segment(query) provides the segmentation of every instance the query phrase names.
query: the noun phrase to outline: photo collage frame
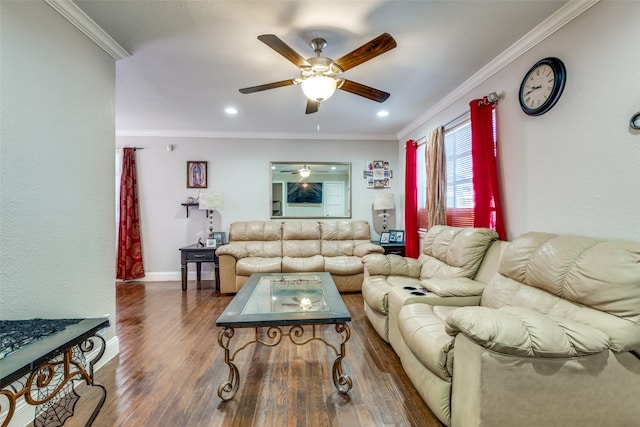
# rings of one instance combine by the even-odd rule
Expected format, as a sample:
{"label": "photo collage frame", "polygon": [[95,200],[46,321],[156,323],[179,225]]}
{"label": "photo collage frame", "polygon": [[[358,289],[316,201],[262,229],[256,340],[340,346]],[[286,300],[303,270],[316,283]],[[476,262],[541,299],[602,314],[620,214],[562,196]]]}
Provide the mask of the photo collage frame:
{"label": "photo collage frame", "polygon": [[388,161],[380,160],[372,160],[367,162],[366,168],[363,172],[363,178],[366,179],[366,188],[376,189],[389,188],[391,187],[391,178],[393,177],[393,173],[390,168],[390,164]]}

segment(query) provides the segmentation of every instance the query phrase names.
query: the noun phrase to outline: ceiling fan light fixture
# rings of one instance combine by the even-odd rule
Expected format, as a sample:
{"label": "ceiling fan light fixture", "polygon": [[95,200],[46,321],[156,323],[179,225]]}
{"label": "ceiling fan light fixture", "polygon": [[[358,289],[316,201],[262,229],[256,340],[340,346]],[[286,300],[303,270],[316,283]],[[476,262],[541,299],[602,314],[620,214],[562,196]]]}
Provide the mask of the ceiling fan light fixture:
{"label": "ceiling fan light fixture", "polygon": [[309,168],[306,167],[306,164],[305,167],[299,170],[299,173],[301,177],[305,178],[309,177],[311,172]]}
{"label": "ceiling fan light fixture", "polygon": [[321,102],[330,98],[334,93],[338,84],[335,79],[324,75],[314,75],[304,80],[301,85],[303,92],[307,98],[313,101]]}

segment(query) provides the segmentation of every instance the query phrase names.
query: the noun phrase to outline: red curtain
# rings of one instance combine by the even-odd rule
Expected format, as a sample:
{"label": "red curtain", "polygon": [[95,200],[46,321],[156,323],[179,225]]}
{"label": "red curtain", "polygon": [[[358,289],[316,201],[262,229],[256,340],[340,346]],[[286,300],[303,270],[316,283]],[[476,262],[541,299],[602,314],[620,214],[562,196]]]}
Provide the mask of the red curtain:
{"label": "red curtain", "polygon": [[418,258],[419,254],[418,221],[417,190],[416,159],[417,151],[417,147],[413,140],[406,141],[405,182],[405,248],[406,256],[414,258]]}
{"label": "red curtain", "polygon": [[117,268],[117,279],[126,280],[138,279],[144,276],[139,220],[137,186],[136,179],[135,148],[123,148],[123,154],[122,171],[120,187],[120,211],[118,241]]}
{"label": "red curtain", "polygon": [[490,103],[485,99],[476,99],[470,102],[470,108],[472,143],[473,181],[475,199],[474,218],[474,227],[485,227],[495,229],[502,240],[506,240],[502,211],[497,169],[497,139],[493,126],[493,114],[495,107],[495,103]]}

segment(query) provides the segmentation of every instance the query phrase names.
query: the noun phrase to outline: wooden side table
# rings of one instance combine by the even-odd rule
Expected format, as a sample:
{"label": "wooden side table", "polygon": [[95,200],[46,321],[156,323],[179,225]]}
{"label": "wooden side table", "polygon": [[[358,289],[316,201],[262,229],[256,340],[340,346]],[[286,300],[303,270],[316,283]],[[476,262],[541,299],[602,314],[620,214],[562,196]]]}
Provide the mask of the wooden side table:
{"label": "wooden side table", "polygon": [[398,243],[380,243],[380,241],[373,241],[371,242],[382,247],[385,249],[385,254],[392,254],[401,256],[405,257],[405,247],[404,243],[396,244]]}
{"label": "wooden side table", "polygon": [[198,287],[200,289],[201,275],[201,262],[209,262],[214,264],[215,286],[215,290],[219,290],[219,284],[220,280],[218,258],[215,253],[217,248],[201,246],[197,243],[179,249],[181,253],[181,265],[182,287],[183,292],[187,290],[187,264],[190,262],[196,262],[196,268]]}

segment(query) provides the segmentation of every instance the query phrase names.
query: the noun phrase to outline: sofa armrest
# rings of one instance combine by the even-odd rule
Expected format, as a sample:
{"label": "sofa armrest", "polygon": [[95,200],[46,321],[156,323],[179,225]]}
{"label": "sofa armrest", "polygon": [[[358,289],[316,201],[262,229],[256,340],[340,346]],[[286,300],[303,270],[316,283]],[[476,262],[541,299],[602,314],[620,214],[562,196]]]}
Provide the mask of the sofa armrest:
{"label": "sofa armrest", "polygon": [[216,255],[219,257],[223,255],[229,255],[237,259],[245,258],[248,257],[248,252],[243,244],[233,243],[235,242],[231,242],[221,246],[216,250]]}
{"label": "sofa armrest", "polygon": [[544,314],[522,307],[509,306],[496,309],[485,307],[462,307],[451,312],[445,319],[445,328],[448,334],[455,335],[461,333],[477,344],[495,352],[525,357],[556,358],[583,356],[603,352],[609,349],[609,337],[603,332],[590,326],[565,319]]}
{"label": "sofa armrest", "polygon": [[384,252],[384,248],[378,245],[371,243],[362,243],[356,245],[353,250],[353,254],[356,256],[363,257],[368,254],[378,253],[383,254]]}
{"label": "sofa armrest", "polygon": [[432,278],[430,279],[423,279],[421,282],[422,286],[429,291],[441,297],[456,297],[477,296],[481,296],[487,284],[485,284],[472,279],[466,278],[438,279]]}
{"label": "sofa armrest", "polygon": [[367,254],[362,259],[370,276],[377,275],[387,276],[394,275],[416,278],[420,277],[421,264],[417,259],[398,256],[399,255]]}

